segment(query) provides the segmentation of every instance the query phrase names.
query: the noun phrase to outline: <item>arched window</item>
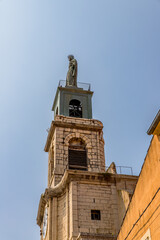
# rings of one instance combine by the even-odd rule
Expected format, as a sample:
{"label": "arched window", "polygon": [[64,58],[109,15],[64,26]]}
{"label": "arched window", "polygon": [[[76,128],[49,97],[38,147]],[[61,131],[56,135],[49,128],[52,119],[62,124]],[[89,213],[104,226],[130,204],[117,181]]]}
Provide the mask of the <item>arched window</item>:
{"label": "arched window", "polygon": [[74,138],[70,140],[69,145],[68,157],[69,169],[86,170],[87,170],[87,157],[86,146],[83,140],[79,138]]}
{"label": "arched window", "polygon": [[69,116],[74,117],[82,118],[82,105],[80,101],[75,99],[72,99],[69,103]]}

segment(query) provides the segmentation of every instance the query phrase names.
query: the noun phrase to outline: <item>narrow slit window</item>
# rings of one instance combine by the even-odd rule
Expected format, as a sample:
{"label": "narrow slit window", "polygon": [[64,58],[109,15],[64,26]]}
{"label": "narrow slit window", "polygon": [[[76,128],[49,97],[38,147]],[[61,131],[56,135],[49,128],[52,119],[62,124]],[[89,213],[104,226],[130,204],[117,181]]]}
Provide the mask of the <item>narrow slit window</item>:
{"label": "narrow slit window", "polygon": [[56,109],[56,115],[58,115],[58,106]]}
{"label": "narrow slit window", "polygon": [[101,220],[100,210],[91,210],[91,220]]}

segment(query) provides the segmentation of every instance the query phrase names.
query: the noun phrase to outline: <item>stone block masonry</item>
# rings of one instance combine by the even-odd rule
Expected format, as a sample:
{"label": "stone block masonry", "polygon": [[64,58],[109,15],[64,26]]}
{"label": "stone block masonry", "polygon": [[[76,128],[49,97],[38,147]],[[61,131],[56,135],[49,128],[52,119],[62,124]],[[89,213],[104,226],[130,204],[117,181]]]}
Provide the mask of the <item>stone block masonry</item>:
{"label": "stone block masonry", "polygon": [[91,119],[86,119],[67,117],[59,115],[55,117],[55,121],[52,122],[47,141],[45,148],[45,151],[49,151],[49,161],[48,165],[50,174],[49,173],[48,185],[53,186],[57,185],[60,181],[66,169],[68,169],[68,153],[69,141],[74,138],[78,138],[83,140],[86,144],[87,160],[87,167],[88,171],[99,172],[105,172],[105,163],[104,148],[103,129],[103,125],[100,121]]}

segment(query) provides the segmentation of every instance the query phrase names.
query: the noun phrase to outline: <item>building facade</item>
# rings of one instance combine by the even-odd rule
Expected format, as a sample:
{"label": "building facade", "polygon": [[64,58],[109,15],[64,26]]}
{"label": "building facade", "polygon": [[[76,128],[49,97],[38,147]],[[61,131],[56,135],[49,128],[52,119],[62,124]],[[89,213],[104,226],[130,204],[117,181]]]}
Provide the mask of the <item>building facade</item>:
{"label": "building facade", "polygon": [[105,165],[103,130],[103,124],[98,120],[92,119],[92,97],[93,93],[90,89],[90,86],[76,83],[76,86],[69,86],[64,82],[61,81],[58,87],[52,109],[54,112],[54,121],[52,121],[45,147],[45,151],[48,152],[48,185],[40,199],[37,217],[37,223],[40,228],[41,240],[89,240],[96,239],[115,240],[119,231],[121,224],[130,200],[132,196],[137,180],[137,176],[117,174],[114,162],[106,171]]}
{"label": "building facade", "polygon": [[117,240],[160,240],[160,111],[159,111],[149,129],[147,133],[150,135],[152,134],[153,136],[143,165],[141,171],[132,199],[129,205],[128,209],[118,236]]}

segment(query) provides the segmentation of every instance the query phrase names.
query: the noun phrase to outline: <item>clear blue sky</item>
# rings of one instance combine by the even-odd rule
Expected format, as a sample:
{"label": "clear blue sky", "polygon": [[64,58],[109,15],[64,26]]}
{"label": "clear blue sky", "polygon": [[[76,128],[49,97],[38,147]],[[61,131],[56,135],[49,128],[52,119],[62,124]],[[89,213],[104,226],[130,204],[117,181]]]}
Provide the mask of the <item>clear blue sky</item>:
{"label": "clear blue sky", "polygon": [[43,151],[47,135],[46,129],[50,126],[53,115],[51,109],[58,81],[66,78],[68,65],[67,54],[74,54],[79,63],[78,82],[90,82],[94,91],[93,102],[93,117],[102,121],[104,125],[104,131],[106,158],[106,166],[113,161],[118,165],[124,165],[131,166],[135,174],[139,173],[151,139],[146,132],[159,109],[160,89],[160,0],[56,0],[0,0],[0,124],[1,128],[0,135],[0,158],[1,162],[0,173],[1,194],[0,201],[0,231],[1,239],[6,240],[14,239],[19,240],[39,240],[39,228],[36,224],[36,217],[40,195],[47,185],[47,154]]}

